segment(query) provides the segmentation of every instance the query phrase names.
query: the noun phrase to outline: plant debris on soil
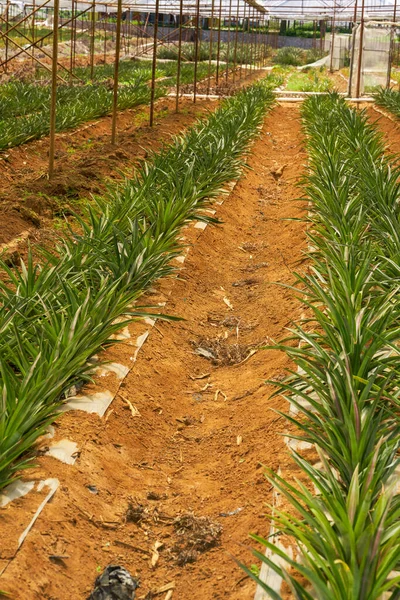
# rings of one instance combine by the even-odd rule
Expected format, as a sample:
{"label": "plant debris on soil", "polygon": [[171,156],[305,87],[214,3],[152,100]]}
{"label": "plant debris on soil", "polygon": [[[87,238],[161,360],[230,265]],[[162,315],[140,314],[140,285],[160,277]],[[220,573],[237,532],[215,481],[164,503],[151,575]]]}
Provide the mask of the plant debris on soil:
{"label": "plant debris on soil", "polygon": [[204,337],[192,343],[196,354],[210,360],[213,365],[222,366],[236,365],[244,361],[254,353],[255,349],[259,348],[262,344],[249,344],[229,343],[227,339],[222,337],[214,338],[210,338]]}
{"label": "plant debris on soil", "polygon": [[220,524],[207,517],[197,517],[192,513],[178,515],[175,519],[174,526],[175,532],[179,539],[172,550],[176,557],[176,561],[179,566],[184,566],[185,564],[195,562],[200,554],[214,547],[220,543],[222,528]]}

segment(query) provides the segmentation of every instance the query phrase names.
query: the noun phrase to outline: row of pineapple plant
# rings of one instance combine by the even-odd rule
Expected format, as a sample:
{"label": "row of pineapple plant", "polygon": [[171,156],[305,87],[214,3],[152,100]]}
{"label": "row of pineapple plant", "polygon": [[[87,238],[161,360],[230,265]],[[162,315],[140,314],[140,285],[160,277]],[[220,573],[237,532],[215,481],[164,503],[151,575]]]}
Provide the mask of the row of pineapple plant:
{"label": "row of pineapple plant", "polygon": [[[399,406],[400,270],[400,225],[399,221],[400,169],[397,157],[386,155],[382,136],[368,120],[366,113],[349,107],[344,100],[334,94],[307,99],[303,104],[302,113],[310,166],[303,183],[310,210],[308,217],[309,267],[306,275],[297,274],[294,289],[305,306],[306,318],[293,326],[287,339],[278,344],[296,366],[276,392],[291,403],[296,410],[284,415],[297,432],[288,435],[312,445],[319,460],[307,458],[302,450],[294,451],[291,456],[303,475],[290,481],[272,472],[267,475],[284,499],[284,508],[273,508],[270,515],[278,532],[267,539],[254,536],[267,550],[265,554],[255,549],[255,555],[284,581],[292,597],[303,600],[393,600],[400,597],[400,497],[398,493]],[[283,585],[280,592],[254,574],[254,570],[246,570],[273,600],[288,597]],[[275,534],[291,540],[293,553],[275,543]]]}
{"label": "row of pineapple plant", "polygon": [[121,315],[128,321],[149,310],[144,308],[130,309],[144,291],[158,278],[172,274],[171,259],[183,251],[179,240],[182,227],[193,219],[213,220],[203,210],[223,190],[225,183],[240,176],[250,140],[256,135],[266,110],[272,106],[274,99],[267,79],[242,91],[226,101],[208,118],[199,121],[181,137],[176,137],[171,144],[142,163],[135,175],[86,206],[65,238],[60,238],[54,253],[35,247],[42,259],[36,263],[30,251],[27,260],[14,269],[1,260],[0,297],[0,382],[1,386],[0,437],[0,488],[4,487],[25,467],[30,465],[35,442],[58,415],[58,411],[72,385],[90,378],[90,358],[112,342],[111,336],[123,326]]}
{"label": "row of pineapple plant", "polygon": [[[51,88],[49,83],[34,83],[27,81],[12,81],[0,87],[0,151],[48,135],[50,127],[50,106]],[[106,75],[111,74],[110,65],[102,65],[94,69],[94,82],[75,85],[59,84],[57,91],[56,116],[56,131],[60,132],[75,128],[83,123],[112,113],[113,92]],[[123,110],[150,103],[150,89],[151,69],[148,61],[141,63],[122,63],[118,101],[118,109]],[[157,69],[156,76],[160,80],[156,85],[155,98],[165,96],[176,83],[176,63],[163,65]],[[181,84],[193,83],[194,69],[192,64],[183,64],[181,71]],[[89,68],[81,68],[76,72],[83,81],[87,81],[89,74]],[[197,75],[198,79],[207,76],[207,65],[199,65]]]}

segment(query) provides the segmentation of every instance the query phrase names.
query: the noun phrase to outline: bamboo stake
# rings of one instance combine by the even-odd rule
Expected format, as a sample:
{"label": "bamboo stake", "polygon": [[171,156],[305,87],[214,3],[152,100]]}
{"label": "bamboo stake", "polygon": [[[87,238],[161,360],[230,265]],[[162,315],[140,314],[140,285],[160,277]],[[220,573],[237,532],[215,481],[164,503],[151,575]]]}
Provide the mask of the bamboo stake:
{"label": "bamboo stake", "polygon": [[[390,42],[388,62],[388,68],[386,88],[388,89],[390,88],[391,76],[392,63],[394,51],[394,35],[395,27],[393,24],[391,27],[390,38]],[[395,24],[396,20],[397,4],[397,0],[395,0],[394,3],[393,21]]]}
{"label": "bamboo stake", "polygon": [[198,67],[199,39],[200,14],[200,0],[197,0],[196,5],[196,17],[195,40],[195,53],[194,76],[194,91],[193,102],[196,103],[197,85],[197,71]]}
{"label": "bamboo stake", "polygon": [[[34,12],[35,6],[35,0],[33,0],[33,4],[32,21],[32,40],[34,43],[35,39],[35,10]],[[32,53],[32,68],[34,65],[34,52],[35,48],[33,46]]]}
{"label": "bamboo stake", "polygon": [[90,78],[93,82],[94,72],[94,65],[95,43],[95,2],[94,0],[91,13],[92,23],[91,29],[90,50]]}
{"label": "bamboo stake", "polygon": [[181,65],[182,43],[182,38],[183,4],[183,0],[180,0],[179,24],[179,31],[178,48],[177,71],[176,97],[176,114],[179,110],[179,99],[180,85]]}
{"label": "bamboo stake", "polygon": [[104,19],[104,64],[107,64],[107,34],[108,14],[108,5],[106,5],[106,15]]}
{"label": "bamboo stake", "polygon": [[233,85],[235,82],[236,73],[237,61],[237,51],[238,37],[239,17],[239,0],[236,0],[237,2],[236,22],[235,39],[234,51],[234,55],[233,64],[234,62],[233,69]]}
{"label": "bamboo stake", "polygon": [[151,85],[150,111],[150,120],[149,124],[152,128],[154,120],[154,110],[155,88],[155,82],[157,59],[157,41],[158,29],[159,7],[159,0],[156,0],[155,13],[154,33],[153,46],[152,74]]}
{"label": "bamboo stake", "polygon": [[228,36],[227,41],[226,62],[226,71],[225,75],[226,81],[228,81],[229,71],[229,56],[230,46],[231,26],[231,16],[232,4],[232,0],[229,0],[229,18],[228,23],[229,21]]}
{"label": "bamboo stake", "polygon": [[358,60],[357,84],[356,87],[356,97],[358,98],[360,97],[361,79],[362,57],[363,46],[364,28],[364,18],[365,0],[362,0],[361,20],[360,29],[359,53]]}
{"label": "bamboo stake", "polygon": [[8,57],[8,52],[9,46],[8,42],[9,40],[8,36],[9,30],[8,31],[9,25],[9,0],[7,0],[6,9],[6,17],[5,15],[6,23],[6,28],[5,49],[5,63],[4,70],[6,74],[8,69],[8,67],[7,69]]}
{"label": "bamboo stake", "polygon": [[219,14],[218,34],[217,43],[217,56],[216,77],[216,86],[218,86],[219,80],[219,70],[220,56],[221,34],[221,30],[222,8],[222,0],[218,0],[220,1]]}
{"label": "bamboo stake", "polygon": [[210,90],[211,69],[213,38],[214,16],[214,12],[215,0],[212,0],[211,11],[211,21],[209,45],[209,53],[208,74],[207,95],[209,95],[210,91]]}
{"label": "bamboo stake", "polygon": [[248,56],[247,48],[247,44],[246,47],[246,53],[244,53],[245,41],[245,34],[246,14],[246,10],[247,4],[245,1],[244,6],[243,20],[242,33],[242,42],[241,46],[242,52],[242,60],[240,68],[240,79],[242,79],[243,65],[243,61],[245,55],[246,57],[246,64],[247,62],[247,54]]}
{"label": "bamboo stake", "polygon": [[[70,65],[71,77],[70,81],[72,82],[73,61],[74,38],[73,31],[73,23],[71,28],[70,45]],[[72,0],[71,9],[71,15],[73,20],[74,20],[75,10],[75,0]]]}
{"label": "bamboo stake", "polygon": [[120,62],[120,47],[121,27],[122,5],[122,0],[118,0],[117,16],[116,37],[115,59],[114,72],[113,95],[113,106],[112,121],[111,144],[116,145],[117,125],[118,94],[119,60]]}
{"label": "bamboo stake", "polygon": [[333,73],[333,60],[334,48],[335,36],[336,16],[336,0],[334,0],[334,5],[333,18],[331,24],[332,31],[331,32],[331,43],[330,62],[330,72]]}
{"label": "bamboo stake", "polygon": [[53,178],[54,170],[55,139],[56,121],[56,109],[57,87],[57,74],[58,52],[58,36],[59,14],[59,0],[54,0],[53,32],[53,53],[52,68],[51,91],[50,120],[50,134],[49,157],[49,178]]}

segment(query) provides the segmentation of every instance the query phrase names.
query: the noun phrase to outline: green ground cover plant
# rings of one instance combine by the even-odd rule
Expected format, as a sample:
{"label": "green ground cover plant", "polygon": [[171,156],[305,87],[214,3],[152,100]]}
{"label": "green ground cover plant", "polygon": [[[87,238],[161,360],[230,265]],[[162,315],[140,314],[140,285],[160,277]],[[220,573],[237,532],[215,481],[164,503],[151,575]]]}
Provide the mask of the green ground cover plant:
{"label": "green ground cover plant", "polygon": [[324,73],[324,69],[320,70],[315,69],[311,69],[306,72],[300,72],[292,73],[289,77],[286,84],[286,88],[288,91],[319,92],[324,92],[331,91],[333,87],[333,81]]}

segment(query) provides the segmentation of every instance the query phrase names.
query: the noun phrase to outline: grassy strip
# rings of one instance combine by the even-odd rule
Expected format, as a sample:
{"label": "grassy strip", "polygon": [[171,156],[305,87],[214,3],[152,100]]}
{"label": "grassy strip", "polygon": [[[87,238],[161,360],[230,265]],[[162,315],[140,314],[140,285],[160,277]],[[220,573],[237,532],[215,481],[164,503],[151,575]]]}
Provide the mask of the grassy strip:
{"label": "grassy strip", "polygon": [[[397,573],[400,553],[400,504],[396,486],[400,426],[397,413],[399,393],[399,327],[400,307],[397,297],[400,263],[398,235],[392,239],[391,232],[398,229],[399,168],[392,158],[384,156],[382,139],[363,113],[351,109],[335,95],[324,98],[313,98],[304,102],[303,113],[308,141],[311,168],[304,184],[311,203],[311,274],[297,278],[297,288],[311,316],[304,323],[295,326],[289,341],[279,345],[299,368],[277,390],[299,410],[296,417],[284,415],[300,432],[294,438],[313,444],[320,458],[320,466],[311,464],[295,451],[293,457],[308,484],[297,481],[294,486],[273,473],[268,476],[293,508],[291,512],[275,511],[273,517],[279,530],[295,541],[300,553],[300,559],[293,559],[268,540],[253,537],[286,561],[287,569],[258,552],[254,554],[283,578],[296,598],[307,599],[368,600],[399,597],[400,577]],[[274,600],[281,596],[248,571]]]}
{"label": "grassy strip", "polygon": [[333,82],[326,76],[324,67],[319,69],[312,69],[307,72],[298,73],[294,73],[289,76],[285,89],[289,91],[316,92],[324,92],[331,91],[333,87]]}
{"label": "grassy strip", "polygon": [[70,238],[59,242],[55,255],[43,251],[43,265],[34,264],[32,257],[18,270],[11,269],[3,262],[1,266],[9,280],[0,284],[0,369],[2,389],[2,409],[0,415],[0,488],[9,483],[17,471],[30,464],[28,454],[38,437],[43,434],[48,424],[57,417],[57,411],[71,385],[90,378],[89,358],[112,342],[110,336],[124,325],[114,320],[124,314],[128,321],[142,312],[128,308],[155,279],[172,273],[171,259],[182,251],[179,236],[182,226],[192,219],[213,220],[198,212],[221,193],[224,183],[239,176],[244,164],[244,155],[249,142],[256,134],[266,110],[272,106],[274,97],[266,80],[242,91],[228,100],[208,119],[200,121],[184,135],[176,138],[172,144],[143,163],[136,176],[114,189],[85,208],[83,217],[78,217],[80,233],[70,232]]}

